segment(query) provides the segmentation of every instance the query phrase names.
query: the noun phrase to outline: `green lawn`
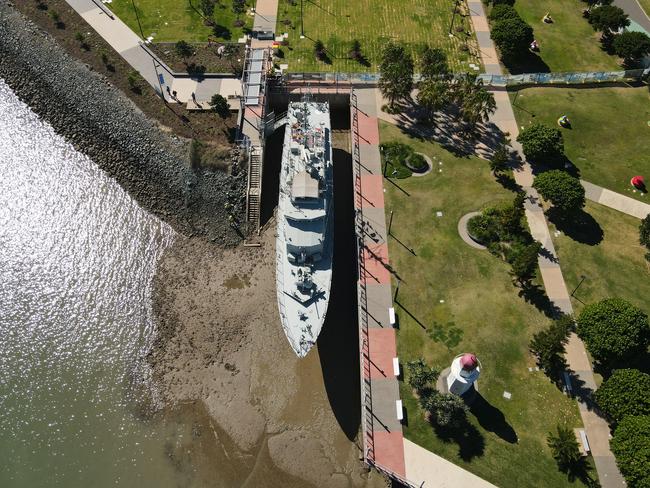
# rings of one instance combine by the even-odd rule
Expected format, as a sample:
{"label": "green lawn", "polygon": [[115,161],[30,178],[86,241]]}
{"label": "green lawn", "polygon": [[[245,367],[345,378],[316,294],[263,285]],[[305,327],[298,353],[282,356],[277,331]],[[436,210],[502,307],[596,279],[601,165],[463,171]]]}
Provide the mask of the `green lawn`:
{"label": "green lawn", "polygon": [[[617,57],[609,55],[601,49],[599,34],[595,32],[587,20],[582,17],[582,10],[586,7],[585,3],[579,0],[516,0],[515,7],[523,19],[533,27],[535,39],[540,43],[540,56],[549,69],[554,72],[577,71],[608,71],[621,69]],[[551,24],[546,24],[541,20],[548,11],[555,22]]]}
{"label": "green lawn", "polygon": [[[425,420],[409,387],[401,383],[401,395],[408,413],[408,424],[404,430],[406,437],[497,485],[504,487],[559,487],[572,485],[558,470],[545,441],[546,434],[561,421],[573,428],[581,426],[577,405],[556,389],[541,372],[528,372],[534,361],[526,349],[531,335],[548,324],[548,319],[518,296],[508,274],[508,265],[493,255],[470,247],[462,241],[457,232],[457,223],[462,215],[490,204],[512,199],[514,195],[496,183],[485,161],[475,158],[456,158],[436,144],[409,138],[393,125],[381,123],[380,132],[382,143],[396,140],[410,144],[419,151],[442,163],[427,176],[395,180],[410,196],[389,183],[385,183],[386,211],[394,210],[391,234],[416,252],[415,257],[394,238],[389,241],[390,262],[402,278],[395,307],[399,317],[398,352],[402,362],[422,356],[432,365],[442,369],[448,366],[455,354],[474,351],[482,362],[483,370],[479,383],[480,394],[492,405],[481,409],[480,419],[470,414],[473,427],[464,438],[446,441],[439,438]],[[512,394],[510,401],[503,398],[504,390]],[[512,428],[516,434],[517,442],[512,442]],[[443,212],[442,218],[435,215],[437,211]]]}
{"label": "green lawn", "polygon": [[[401,41],[413,47],[422,42],[447,50],[450,60],[450,64],[454,70],[469,71],[468,62],[479,64],[474,36],[471,30],[469,19],[456,16],[454,26],[464,25],[465,33],[456,33],[451,39],[448,35],[453,3],[447,0],[313,0],[304,2],[304,29],[305,39],[301,40],[300,1],[293,6],[285,0],[279,3],[277,33],[289,33],[290,49],[283,49],[290,71],[316,72],[320,71],[358,72],[365,71],[376,71],[381,51],[388,40]],[[350,41],[358,39],[371,66],[364,66],[355,61],[347,59],[350,48]],[[331,64],[317,61],[313,54],[313,42],[318,39],[322,40],[329,53]],[[466,42],[473,55],[461,50]]]}
{"label": "green lawn", "polygon": [[519,126],[526,126],[534,121],[556,126],[557,117],[565,113],[572,123],[572,129],[562,129],[567,157],[579,168],[583,179],[649,203],[650,196],[632,192],[629,182],[631,177],[638,174],[650,176],[650,125],[650,95],[647,87],[630,88],[620,87],[597,88],[531,88],[510,94]]}
{"label": "green lawn", "polygon": [[650,16],[650,0],[638,0],[643,9],[648,16]]}
{"label": "green lawn", "polygon": [[594,218],[597,235],[599,227],[603,234],[602,241],[594,245],[579,242],[564,234],[554,237],[554,244],[558,253],[565,281],[570,292],[579,284],[582,275],[585,279],[576,292],[573,301],[574,308],[577,314],[585,304],[593,303],[607,297],[619,297],[627,300],[650,314],[648,299],[650,295],[650,267],[644,258],[645,248],[640,245],[638,239],[639,235],[638,230],[640,220],[604,206],[588,201],[585,211]]}
{"label": "green lawn", "polygon": [[[208,37],[235,42],[244,35],[244,28],[252,29],[253,17],[244,13],[239,17],[247,23],[244,27],[235,27],[234,23],[237,17],[232,10],[232,4],[230,0],[223,0],[215,8],[213,18],[217,26],[216,29],[205,25],[202,17],[191,5],[198,8],[199,0],[192,0],[192,4],[187,0],[133,0],[135,4],[144,36],[154,36],[155,42],[175,42],[179,40],[185,40],[189,42],[207,42]],[[141,35],[137,17],[133,8],[132,0],[114,0],[107,6],[137,34]],[[254,4],[254,0],[247,0],[247,9]]]}

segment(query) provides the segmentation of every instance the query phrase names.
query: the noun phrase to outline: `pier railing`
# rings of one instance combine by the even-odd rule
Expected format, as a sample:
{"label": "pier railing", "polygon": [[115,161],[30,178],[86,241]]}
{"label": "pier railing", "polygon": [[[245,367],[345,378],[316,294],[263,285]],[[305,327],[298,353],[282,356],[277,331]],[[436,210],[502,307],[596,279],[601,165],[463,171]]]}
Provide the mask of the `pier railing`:
{"label": "pier railing", "polygon": [[356,214],[355,219],[355,227],[359,278],[358,283],[358,306],[360,361],[362,420],[363,424],[363,454],[364,460],[367,464],[374,465],[374,433],[372,403],[372,391],[370,375],[367,297],[364,248],[365,248],[364,236],[362,200],[361,173],[362,169],[359,145],[359,132],[357,98],[355,92],[350,90],[350,101],[352,116],[352,139],[353,151],[355,205]]}

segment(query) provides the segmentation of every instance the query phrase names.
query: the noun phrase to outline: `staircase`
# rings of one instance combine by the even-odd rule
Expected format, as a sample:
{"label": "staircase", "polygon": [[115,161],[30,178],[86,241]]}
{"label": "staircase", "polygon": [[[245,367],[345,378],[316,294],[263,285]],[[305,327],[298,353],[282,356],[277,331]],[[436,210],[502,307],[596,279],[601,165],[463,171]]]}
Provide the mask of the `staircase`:
{"label": "staircase", "polygon": [[258,146],[251,146],[249,154],[248,181],[247,208],[247,220],[253,223],[256,229],[259,229],[260,217],[262,170],[262,148]]}

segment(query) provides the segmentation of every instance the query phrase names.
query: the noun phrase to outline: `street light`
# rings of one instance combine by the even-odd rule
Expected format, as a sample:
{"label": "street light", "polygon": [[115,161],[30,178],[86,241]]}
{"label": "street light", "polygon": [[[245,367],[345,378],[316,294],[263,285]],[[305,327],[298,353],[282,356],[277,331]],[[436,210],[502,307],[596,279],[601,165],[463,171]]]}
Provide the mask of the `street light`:
{"label": "street light", "polygon": [[453,11],[452,18],[449,29],[449,36],[451,37],[453,36],[452,31],[457,10],[458,6],[458,0],[454,0],[454,7]]}
{"label": "street light", "polygon": [[305,35],[304,34],[304,28],[303,9],[303,0],[301,0],[301,14],[300,12],[301,18],[301,33],[300,38],[303,39],[304,39]]}

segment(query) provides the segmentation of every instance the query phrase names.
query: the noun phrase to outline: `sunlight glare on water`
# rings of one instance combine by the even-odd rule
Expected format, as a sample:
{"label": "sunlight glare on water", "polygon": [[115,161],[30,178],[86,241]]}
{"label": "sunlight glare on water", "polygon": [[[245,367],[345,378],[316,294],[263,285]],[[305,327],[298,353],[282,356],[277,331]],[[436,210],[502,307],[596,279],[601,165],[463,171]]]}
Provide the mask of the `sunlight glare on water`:
{"label": "sunlight glare on water", "polygon": [[180,435],[138,418],[138,390],[130,387],[133,376],[147,376],[143,358],[154,337],[150,297],[156,262],[175,237],[171,228],[140,208],[116,183],[45,124],[0,80],[0,481],[1,487],[178,486],[179,480],[165,450]]}

